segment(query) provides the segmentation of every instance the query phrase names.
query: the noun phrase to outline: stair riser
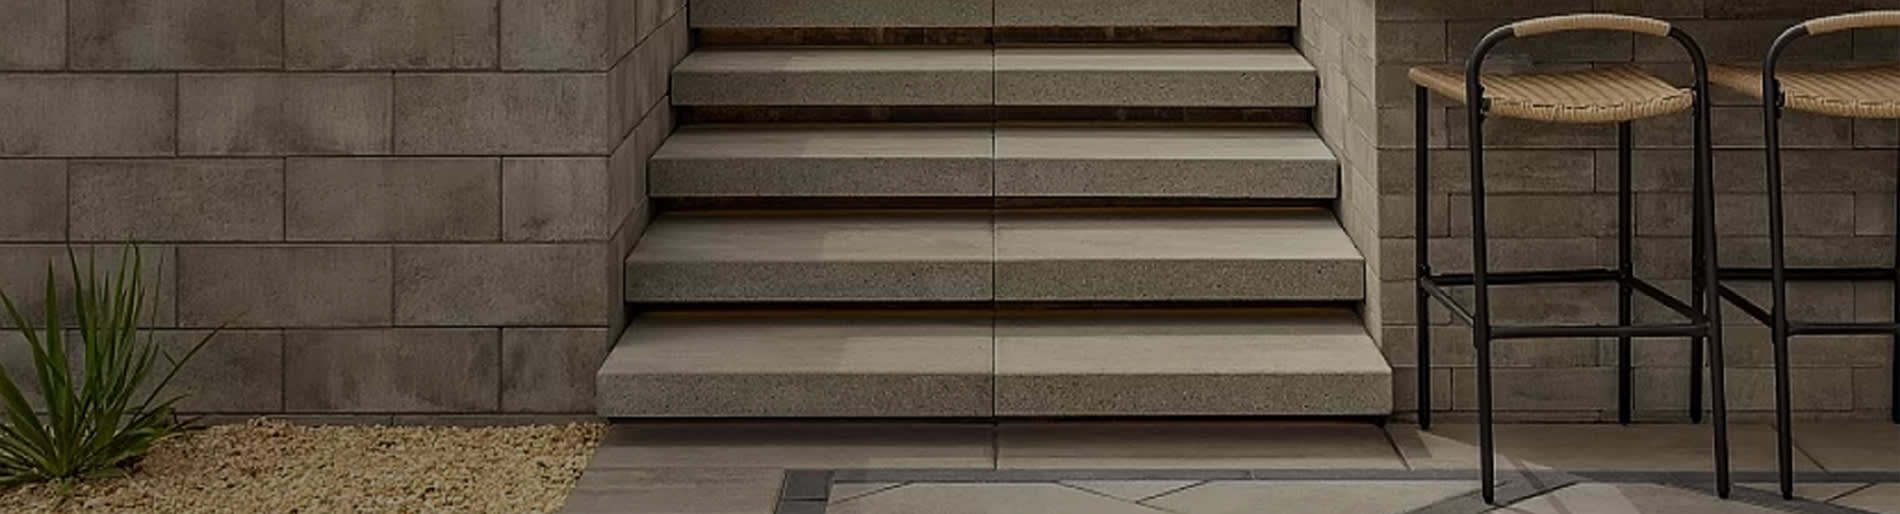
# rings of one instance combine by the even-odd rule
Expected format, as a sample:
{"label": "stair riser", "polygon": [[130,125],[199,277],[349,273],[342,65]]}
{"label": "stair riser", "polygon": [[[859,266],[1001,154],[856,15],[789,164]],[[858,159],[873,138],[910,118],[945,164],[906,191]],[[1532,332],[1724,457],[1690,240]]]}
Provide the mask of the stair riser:
{"label": "stair riser", "polygon": [[1390,374],[1369,373],[1348,375],[1089,375],[1023,376],[1001,375],[996,378],[996,416],[1012,417],[1159,416],[1381,416],[1389,414],[1392,407]]}
{"label": "stair riser", "polygon": [[1357,262],[1245,261],[1183,262],[1151,261],[1043,261],[1033,262],[973,263],[630,263],[627,267],[627,301],[638,303],[899,302],[957,302],[980,301],[1030,302],[1354,302],[1364,298],[1363,264]]}
{"label": "stair riser", "polygon": [[610,417],[726,417],[943,418],[968,418],[993,416],[989,374],[952,375],[678,375],[674,376],[604,375],[598,383],[600,415]]}
{"label": "stair riser", "polygon": [[649,172],[650,195],[657,198],[726,197],[987,197],[994,195],[991,159],[931,158],[902,159],[898,158],[822,159],[725,159],[655,160]]}
{"label": "stair riser", "polygon": [[822,197],[826,198],[875,197],[999,197],[1328,199],[1337,197],[1336,165],[1330,162],[1184,161],[1083,161],[957,159],[724,159],[681,161],[655,161],[650,171],[650,196],[660,198]]}
{"label": "stair riser", "polygon": [[717,27],[977,27],[1002,26],[1051,27],[1084,26],[1264,26],[1287,27],[1298,25],[1297,0],[918,0],[898,3],[886,0],[694,0],[689,20],[694,28]]}
{"label": "stair riser", "polygon": [[748,106],[928,105],[932,106],[989,105],[994,103],[991,73],[985,71],[940,70],[911,72],[753,73],[674,73],[672,98],[676,106],[705,105]]}
{"label": "stair riser", "polygon": [[995,165],[996,196],[1019,197],[1140,197],[1298,199],[1329,199],[1337,196],[1336,164],[1330,161],[1288,161],[1218,160],[1188,161],[1178,160],[1132,161],[1128,160],[999,160]]}
{"label": "stair riser", "polygon": [[626,300],[635,303],[694,303],[834,301],[857,302],[938,302],[985,301],[992,298],[992,269],[987,263],[972,262],[737,263],[670,263],[630,262],[626,269]]}
{"label": "stair riser", "polygon": [[1030,262],[1000,262],[995,270],[998,300],[1026,302],[1149,301],[1355,301],[1364,298],[1363,263],[1332,261],[1165,261],[1161,260],[1085,261],[1046,260]]}
{"label": "stair riser", "polygon": [[1016,106],[1052,106],[1075,105],[1181,107],[1311,107],[1317,103],[1317,80],[1313,75],[1300,73],[1145,71],[1005,71],[997,71],[995,79],[996,104]]}

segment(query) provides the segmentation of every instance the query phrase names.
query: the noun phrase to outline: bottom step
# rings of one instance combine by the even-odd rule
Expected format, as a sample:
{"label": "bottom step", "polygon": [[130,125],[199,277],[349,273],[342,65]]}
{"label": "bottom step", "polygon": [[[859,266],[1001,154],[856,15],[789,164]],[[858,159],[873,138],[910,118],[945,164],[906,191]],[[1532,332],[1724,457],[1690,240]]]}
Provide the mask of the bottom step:
{"label": "bottom step", "polygon": [[1358,319],[1350,315],[1132,316],[1110,314],[1003,317],[977,314],[901,317],[720,317],[708,315],[649,315],[633,322],[598,374],[598,411],[606,417],[800,417],[901,418],[1160,416],[1382,416],[1391,413],[1391,370]]}

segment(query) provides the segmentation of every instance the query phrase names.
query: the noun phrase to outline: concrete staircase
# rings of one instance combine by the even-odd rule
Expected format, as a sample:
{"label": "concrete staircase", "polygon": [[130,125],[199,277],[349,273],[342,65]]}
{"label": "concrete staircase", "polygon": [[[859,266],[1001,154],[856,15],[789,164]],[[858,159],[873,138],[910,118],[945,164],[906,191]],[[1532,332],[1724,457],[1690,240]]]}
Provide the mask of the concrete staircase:
{"label": "concrete staircase", "polygon": [[[1297,21],[1295,0],[938,0],[908,3],[865,0],[695,0],[691,20],[703,44],[673,71],[672,100],[685,123],[650,160],[648,191],[662,210],[626,261],[625,298],[635,318],[598,374],[598,413],[621,418],[1251,416],[1384,416],[1391,410],[1391,371],[1354,308],[1365,297],[1364,261],[1329,209],[1338,193],[1338,168],[1327,146],[1305,123],[1318,95],[1315,70],[1286,41]],[[934,42],[930,45],[808,45],[855,38],[870,42]]]}

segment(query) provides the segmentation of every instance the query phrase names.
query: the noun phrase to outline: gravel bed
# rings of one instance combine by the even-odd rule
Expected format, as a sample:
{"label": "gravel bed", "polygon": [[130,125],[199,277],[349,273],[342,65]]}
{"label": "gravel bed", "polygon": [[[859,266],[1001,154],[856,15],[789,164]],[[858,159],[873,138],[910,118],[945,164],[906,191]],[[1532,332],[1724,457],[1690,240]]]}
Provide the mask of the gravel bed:
{"label": "gravel bed", "polygon": [[44,484],[24,486],[0,492],[0,512],[69,513],[466,513],[551,513],[559,510],[604,431],[601,425],[476,428],[432,427],[320,427],[259,420],[245,424],[219,426],[163,440],[128,476],[82,484],[63,503],[54,487]]}

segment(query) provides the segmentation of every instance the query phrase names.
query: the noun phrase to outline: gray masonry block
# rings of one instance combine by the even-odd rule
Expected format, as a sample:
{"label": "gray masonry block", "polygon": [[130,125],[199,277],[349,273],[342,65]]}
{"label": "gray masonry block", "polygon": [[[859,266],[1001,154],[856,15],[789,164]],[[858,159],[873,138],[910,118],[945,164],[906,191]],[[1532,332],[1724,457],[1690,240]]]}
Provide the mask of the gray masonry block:
{"label": "gray masonry block", "polygon": [[602,302],[610,286],[604,283],[607,254],[604,243],[555,245],[469,245],[401,246],[396,248],[395,310],[397,323],[408,325],[606,325],[610,316],[608,310],[620,307]]}
{"label": "gray masonry block", "polygon": [[1295,50],[1282,44],[1258,48],[1203,49],[1197,48],[1004,48],[995,50],[995,97],[998,105],[1071,105],[1149,107],[1310,107],[1316,105],[1318,84],[1314,68]]}
{"label": "gray masonry block", "polygon": [[497,0],[284,0],[285,16],[286,66],[293,69],[472,69],[493,68],[497,63]]}
{"label": "gray masonry block", "polygon": [[[1616,369],[1612,367],[1593,367],[1589,368],[1513,369],[1494,369],[1493,400],[1496,409],[1506,411],[1591,411],[1612,410],[1616,408]],[[1454,387],[1453,400],[1454,408],[1460,410],[1474,410],[1476,406],[1476,369],[1454,369],[1452,380]],[[1637,388],[1638,392],[1686,389],[1686,377],[1678,386]],[[1675,405],[1687,406],[1686,400]]]}
{"label": "gray masonry block", "polygon": [[821,319],[737,319],[649,316],[635,321],[598,372],[599,414],[614,417],[984,417],[992,414],[992,332],[990,319],[825,318]]}
{"label": "gray masonry block", "polygon": [[[1847,193],[1802,193],[1784,195],[1784,228],[1790,236],[1848,236],[1853,234],[1855,225],[1855,196]],[[1635,199],[1637,234],[1645,236],[1674,236],[1687,237],[1691,235],[1692,196],[1688,194],[1641,194]],[[1770,228],[1766,195],[1744,195],[1718,194],[1716,205],[1717,235],[1767,236]],[[1889,206],[1893,203],[1892,194],[1885,194]]]}
{"label": "gray masonry block", "polygon": [[280,241],[284,235],[284,169],[282,160],[245,160],[135,160],[73,161],[70,165],[70,236],[75,240],[100,241]]}
{"label": "gray masonry block", "polygon": [[995,180],[998,196],[1044,197],[1049,196],[1100,197],[1298,198],[1334,198],[1338,191],[1338,164],[1327,144],[1309,129],[1138,128],[999,127],[995,133]]}
{"label": "gray masonry block", "polygon": [[988,215],[790,216],[750,217],[726,216],[694,216],[673,214],[656,219],[626,262],[626,300],[639,303],[828,301],[986,301],[991,299],[994,251],[990,219]]}
{"label": "gray masonry block", "polygon": [[600,73],[563,73],[529,74],[486,73],[480,74],[398,74],[395,79],[395,104],[394,125],[395,151],[399,154],[490,154],[535,155],[558,154],[607,154],[616,140],[610,133],[611,124],[607,77]]}
{"label": "gray masonry block", "polygon": [[[1854,370],[1839,368],[1798,368],[1790,371],[1792,382],[1799,385],[1791,388],[1791,404],[1803,411],[1848,411],[1854,409]],[[1639,410],[1683,410],[1688,404],[1689,369],[1683,367],[1638,369],[1634,380],[1644,384],[1661,384],[1665,387],[1637,387],[1636,405]],[[1774,377],[1772,368],[1730,368],[1725,376],[1728,405],[1732,411],[1771,411],[1775,408]],[[1704,384],[1704,405],[1711,405],[1705,393],[1710,389]]]}
{"label": "gray masonry block", "polygon": [[674,69],[672,96],[675,105],[825,105],[992,105],[994,59],[988,49],[867,49],[783,48],[779,49],[701,49],[692,53]]}
{"label": "gray masonry block", "polygon": [[1181,0],[1166,2],[1139,0],[996,0],[994,4],[996,25],[1032,27],[1187,26],[1299,26],[1298,0]]}
{"label": "gray masonry block", "polygon": [[[1597,194],[1581,195],[1506,195],[1492,194],[1486,196],[1487,230],[1489,237],[1543,237],[1614,236],[1616,232],[1616,202],[1614,196]],[[1454,195],[1449,201],[1451,235],[1467,236],[1472,234],[1472,203],[1470,195]]]}
{"label": "gray masonry block", "polygon": [[[43,325],[45,309],[44,294],[49,266],[54,275],[56,289],[62,302],[60,306],[63,324],[73,324],[71,305],[62,303],[73,297],[68,266],[68,248],[64,246],[16,245],[0,245],[0,288],[35,325]],[[177,260],[173,246],[141,245],[138,250],[144,264],[143,279],[147,292],[148,318],[142,318],[142,327],[170,327],[175,325],[176,318],[175,301],[178,281]],[[124,247],[117,244],[95,246],[76,245],[71,248],[80,266],[95,265],[101,273],[110,272],[116,273],[123,258]],[[8,332],[15,326],[11,317],[0,314],[1,333]]]}
{"label": "gray masonry block", "polygon": [[288,160],[286,222],[288,239],[300,241],[492,241],[498,239],[501,185],[500,160],[491,158],[363,158],[317,159],[295,158]]}
{"label": "gray masonry block", "polygon": [[62,241],[67,236],[67,162],[59,160],[8,160],[0,160],[0,184],[7,185],[0,188],[0,241]]}
{"label": "gray masonry block", "polygon": [[1365,261],[1333,217],[1325,212],[1294,211],[1281,213],[1243,214],[1122,216],[1030,215],[998,218],[996,240],[996,299],[1008,301],[1239,301],[1243,300],[1330,301],[1357,300],[1365,296]]}
{"label": "gray masonry block", "polygon": [[222,74],[188,74],[180,76],[179,153],[190,155],[312,155],[385,154],[389,152],[392,84],[387,74],[272,74],[250,75]]}
{"label": "gray masonry block", "polygon": [[284,61],[284,3],[280,0],[71,0],[68,4],[69,65],[75,69],[259,69],[280,67]]}
{"label": "gray masonry block", "polygon": [[1391,370],[1361,322],[1352,315],[1310,318],[1205,318],[1031,319],[999,320],[996,329],[996,411],[1003,416],[1225,415],[1229,416],[1316,415],[1340,416],[1389,414],[1392,408]]}
{"label": "gray masonry block", "polygon": [[609,157],[608,196],[611,225],[617,231],[620,224],[637,210],[644,210],[649,203],[648,186],[648,155],[643,155],[637,131],[628,135]]}
{"label": "gray masonry block", "polygon": [[[276,331],[221,331],[216,334],[178,373],[161,397],[183,396],[177,407],[181,412],[202,413],[255,413],[283,411],[283,333]],[[161,376],[173,369],[165,355],[181,358],[212,331],[157,331],[153,338],[162,353],[155,364],[153,374]]]}
{"label": "gray masonry block", "polygon": [[507,328],[502,331],[501,341],[500,408],[503,412],[564,413],[591,413],[595,407],[595,373],[607,356],[612,344],[612,336],[606,328]]}
{"label": "gray masonry block", "polygon": [[873,0],[695,0],[690,3],[691,14],[690,22],[694,28],[843,27],[991,27],[994,7],[989,0],[927,0],[912,2],[888,2]]}
{"label": "gray masonry block", "polygon": [[605,70],[619,54],[611,54],[610,3],[632,3],[625,0],[500,0],[500,65],[503,69],[520,70]]}
{"label": "gray masonry block", "polygon": [[499,329],[387,329],[322,331],[292,330],[285,333],[285,408],[292,412],[491,412],[498,408],[499,361]]}
{"label": "gray masonry block", "polygon": [[656,197],[811,197],[992,196],[994,143],[991,129],[985,126],[932,126],[926,127],[726,128],[686,128],[669,137],[650,163],[651,194]]}
{"label": "gray masonry block", "polygon": [[503,160],[501,201],[503,236],[508,241],[598,241],[610,238],[614,224],[609,212],[609,159],[591,158],[511,158]]}
{"label": "gray masonry block", "polygon": [[5,18],[0,18],[0,70],[58,69],[64,66],[66,59],[66,2],[62,0],[0,0],[0,12],[8,13]]}
{"label": "gray masonry block", "polygon": [[288,247],[184,247],[179,250],[179,317],[182,324],[192,327],[338,327],[387,326],[391,321],[389,292],[392,286],[389,247],[359,246],[296,246]]}
{"label": "gray masonry block", "polygon": [[177,111],[177,82],[171,75],[102,75],[0,74],[0,112],[7,112],[13,121],[0,125],[0,156],[172,156],[176,148],[174,129]]}

